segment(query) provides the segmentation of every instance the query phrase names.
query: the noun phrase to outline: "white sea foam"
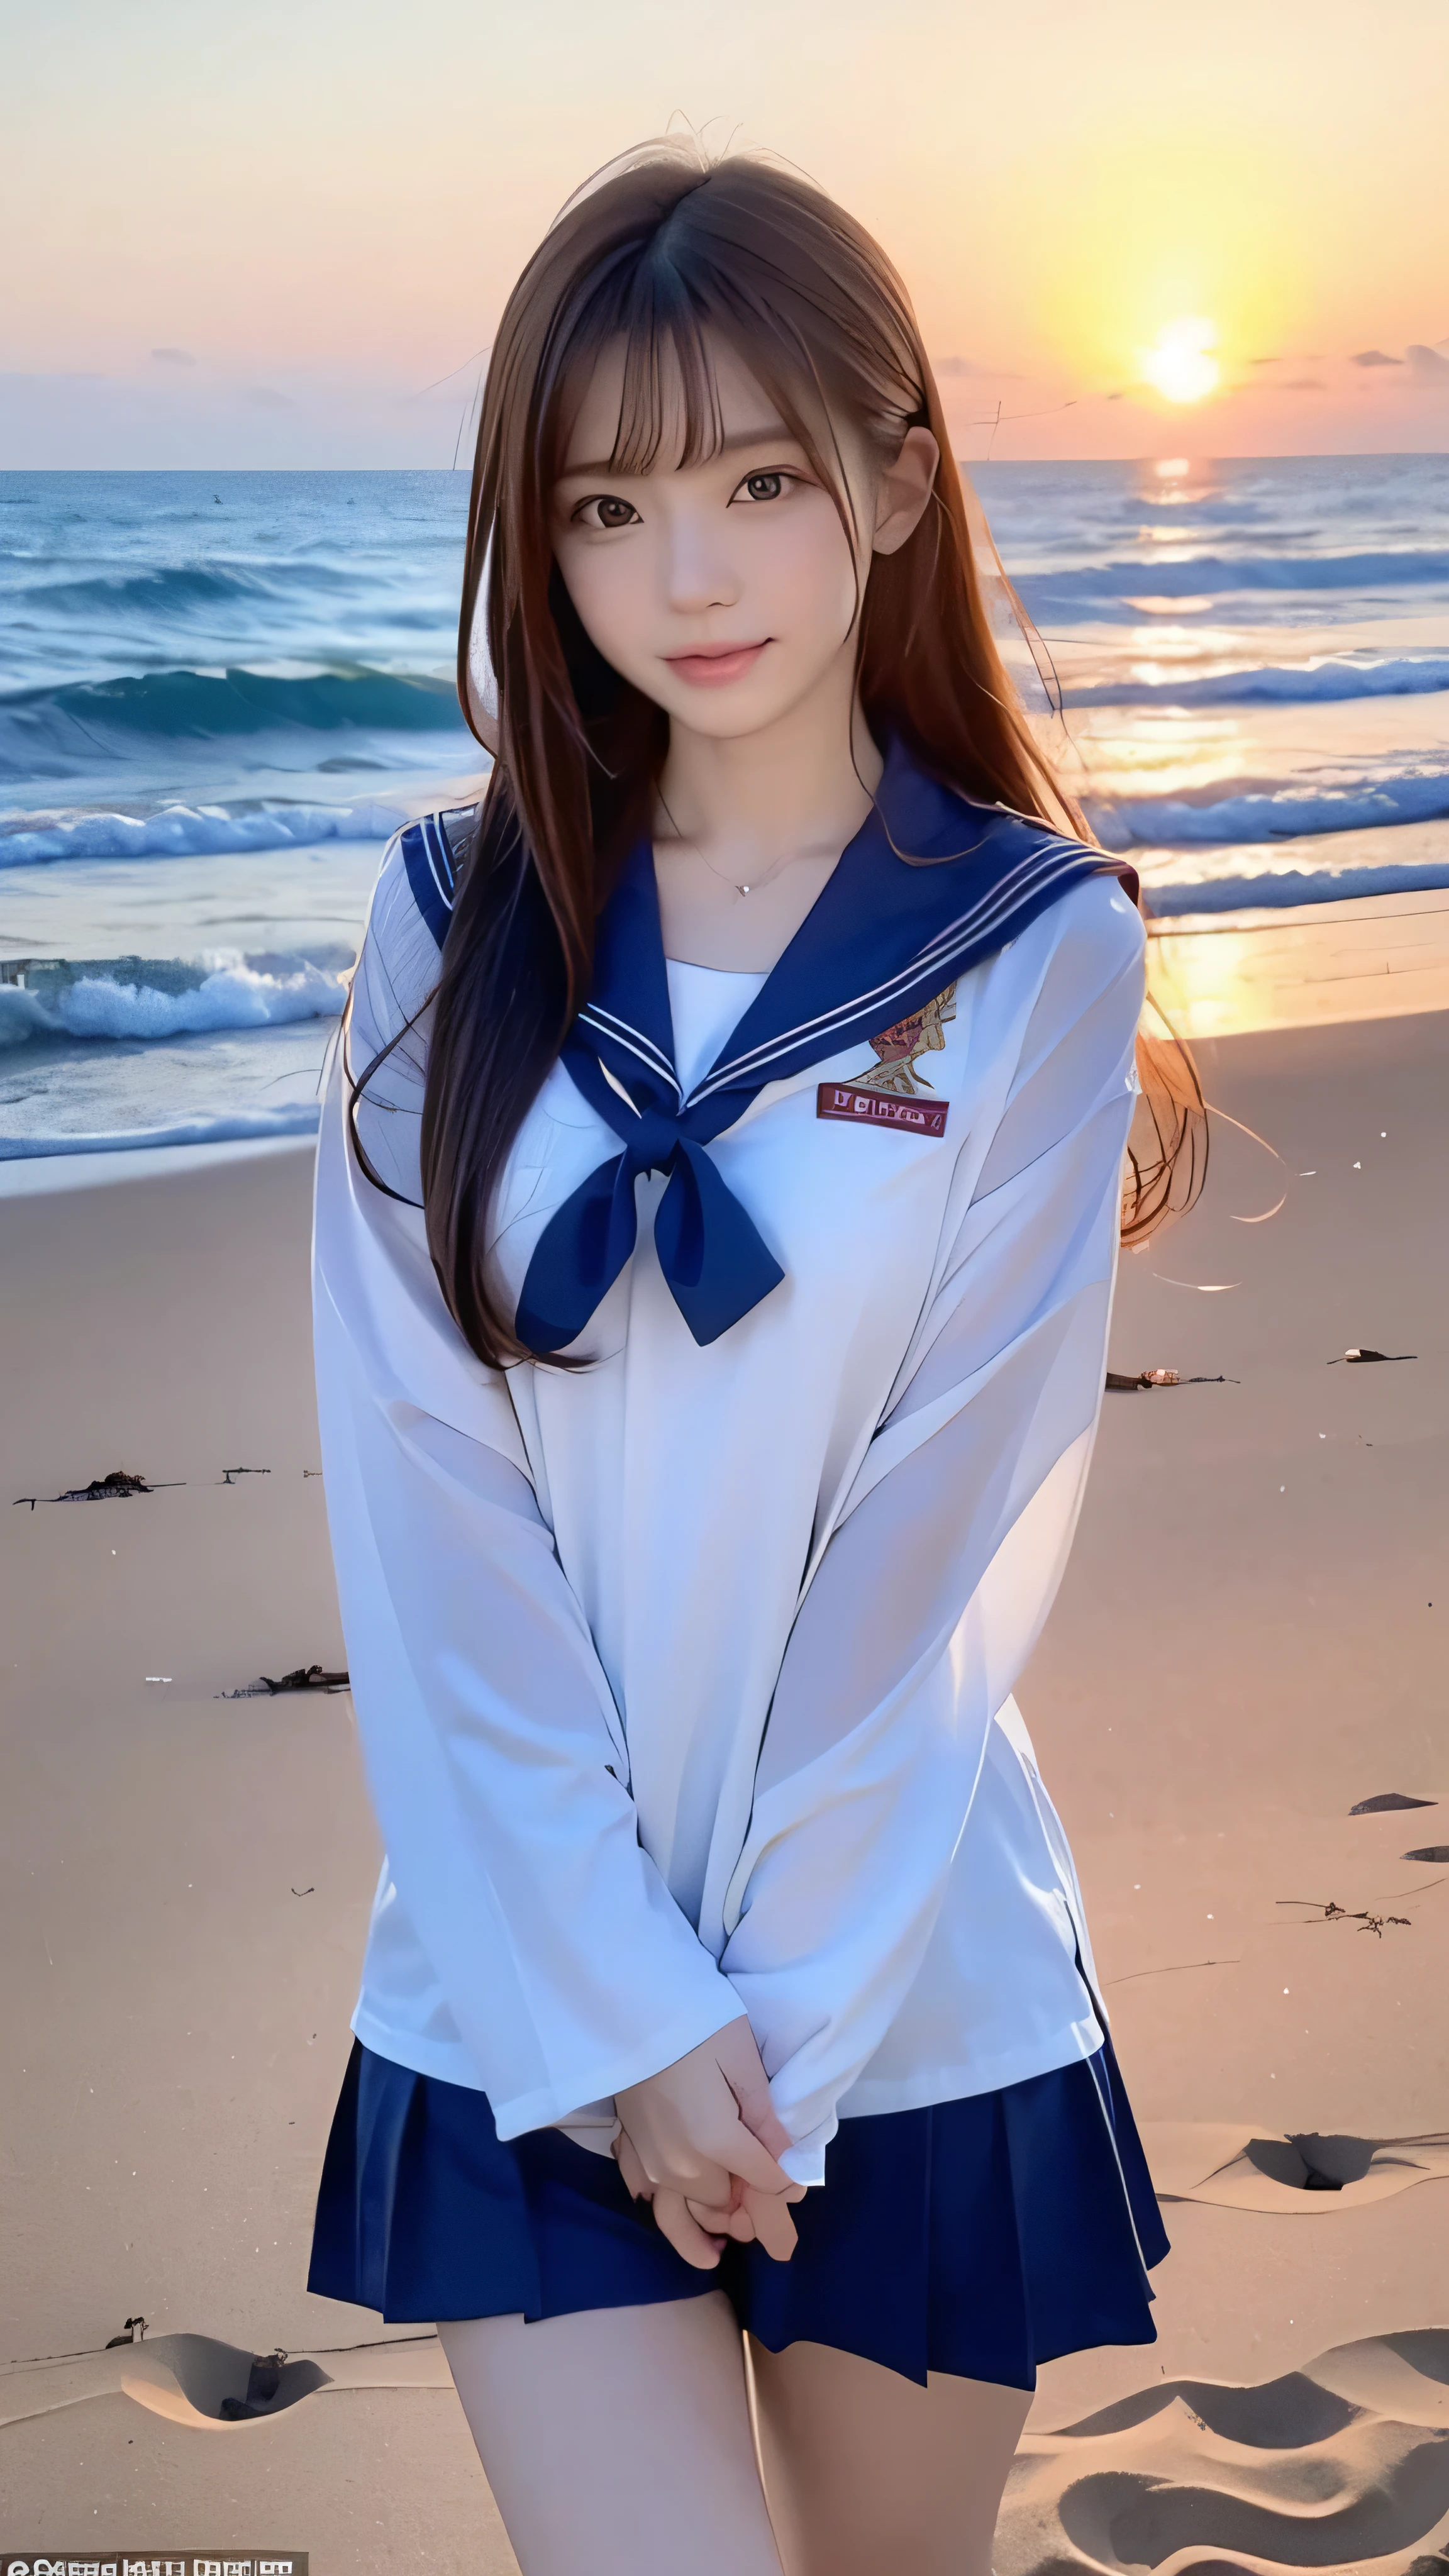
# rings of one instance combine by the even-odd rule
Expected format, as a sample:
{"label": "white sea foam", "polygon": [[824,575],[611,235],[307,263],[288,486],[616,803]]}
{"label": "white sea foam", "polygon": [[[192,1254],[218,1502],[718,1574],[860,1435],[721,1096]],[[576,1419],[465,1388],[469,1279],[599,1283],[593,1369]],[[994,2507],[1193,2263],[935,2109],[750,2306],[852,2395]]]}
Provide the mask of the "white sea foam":
{"label": "white sea foam", "polygon": [[334,840],[387,841],[407,817],[394,807],[369,801],[355,805],[273,804],[236,812],[223,805],[169,805],[139,818],[117,812],[55,813],[24,818],[16,827],[0,830],[0,868],[59,860],[151,859],[301,846]]}
{"label": "white sea foam", "polygon": [[0,985],[0,1047],[14,1046],[42,1036],[95,1040],[152,1041],[205,1032],[249,1030],[340,1015],[346,997],[348,977],[308,965],[292,975],[273,975],[236,965],[216,970],[195,985],[177,992],[91,974],[51,992]]}
{"label": "white sea foam", "polygon": [[20,1045],[33,1038],[60,1034],[59,1023],[38,994],[15,986],[0,985],[0,1050]]}
{"label": "white sea foam", "polygon": [[150,1148],[228,1143],[237,1141],[307,1135],[316,1132],[321,1111],[315,1101],[267,1110],[194,1118],[155,1128],[21,1137],[0,1135],[0,1162],[37,1159],[60,1155],[127,1152]]}

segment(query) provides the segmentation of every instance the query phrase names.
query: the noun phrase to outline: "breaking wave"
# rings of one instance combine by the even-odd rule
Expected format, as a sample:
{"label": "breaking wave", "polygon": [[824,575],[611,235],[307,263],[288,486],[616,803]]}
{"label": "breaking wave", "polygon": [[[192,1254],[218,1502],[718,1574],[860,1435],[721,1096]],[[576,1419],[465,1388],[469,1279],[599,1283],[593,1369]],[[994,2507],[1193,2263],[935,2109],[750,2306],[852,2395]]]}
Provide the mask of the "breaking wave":
{"label": "breaking wave", "polygon": [[1119,849],[1145,844],[1191,844],[1252,843],[1449,818],[1449,772],[1387,779],[1371,787],[1325,788],[1308,794],[1291,788],[1219,796],[1197,801],[1167,798],[1126,798],[1095,806],[1089,797],[1085,804],[1099,837],[1108,848]]}
{"label": "breaking wave", "polygon": [[261,568],[190,563],[136,567],[119,565],[112,569],[15,583],[9,595],[14,610],[28,617],[93,616],[98,610],[114,618],[170,622],[221,607],[244,605],[255,612],[258,605],[321,592],[341,594],[362,589],[366,578],[341,565],[321,563],[314,559],[275,558]]}
{"label": "breaking wave", "polygon": [[1449,584],[1449,550],[1405,548],[1339,555],[1292,554],[1188,555],[1177,559],[1155,560],[1149,555],[1019,576],[1016,585],[1033,617],[1084,615],[1133,616],[1142,597],[1188,600],[1211,596],[1215,602],[1247,593],[1351,593],[1368,596],[1383,590]]}
{"label": "breaking wave", "polygon": [[172,757],[184,746],[234,745],[248,738],[286,732],[424,735],[465,734],[453,683],[434,677],[361,668],[287,677],[232,667],[222,671],[175,669],[10,693],[0,698],[0,778],[38,778],[80,763],[93,768],[99,753],[133,764],[153,747]]}
{"label": "breaking wave", "polygon": [[0,984],[0,1049],[48,1038],[145,1042],[216,1031],[244,1031],[340,1015],[347,993],[347,976],[304,963],[296,973],[277,975],[237,965],[216,970],[177,990],[91,971],[67,981],[63,969],[50,969],[38,989]]}
{"label": "breaking wave", "polygon": [[348,806],[305,803],[261,804],[236,810],[223,805],[168,805],[143,817],[119,813],[61,812],[18,817],[14,826],[0,829],[0,870],[46,861],[163,858],[301,847],[332,840],[361,841],[390,839],[407,817],[395,807],[369,801]]}
{"label": "breaking wave", "polygon": [[1144,872],[1143,892],[1147,911],[1153,918],[1252,909],[1275,909],[1449,888],[1449,859],[1315,869],[1304,866],[1299,856],[1276,867],[1258,850],[1244,856],[1243,866],[1212,877],[1176,873],[1158,878],[1149,866]]}

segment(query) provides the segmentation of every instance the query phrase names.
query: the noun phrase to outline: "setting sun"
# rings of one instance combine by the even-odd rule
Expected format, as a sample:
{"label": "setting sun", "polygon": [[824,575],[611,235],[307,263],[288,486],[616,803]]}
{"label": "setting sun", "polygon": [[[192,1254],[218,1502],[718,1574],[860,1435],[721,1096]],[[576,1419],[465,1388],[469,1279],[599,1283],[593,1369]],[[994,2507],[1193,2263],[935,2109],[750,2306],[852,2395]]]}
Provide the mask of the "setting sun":
{"label": "setting sun", "polygon": [[1186,317],[1162,328],[1153,347],[1142,355],[1142,369],[1145,379],[1164,397],[1175,404],[1188,405],[1203,399],[1217,389],[1222,374],[1215,354],[1218,336],[1215,325],[1202,317]]}

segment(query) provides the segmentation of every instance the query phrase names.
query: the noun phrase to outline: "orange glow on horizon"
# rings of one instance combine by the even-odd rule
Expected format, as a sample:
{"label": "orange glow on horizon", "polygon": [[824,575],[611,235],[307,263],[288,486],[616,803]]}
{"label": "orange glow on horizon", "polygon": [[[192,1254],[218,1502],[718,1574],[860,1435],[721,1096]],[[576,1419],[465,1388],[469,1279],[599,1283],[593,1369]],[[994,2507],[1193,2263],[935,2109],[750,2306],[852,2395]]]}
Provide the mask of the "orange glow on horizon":
{"label": "orange glow on horizon", "polygon": [[558,208],[591,170],[682,114],[713,148],[760,145],[816,178],[875,234],[909,285],[961,449],[980,459],[1146,454],[1188,439],[1200,456],[1436,450],[1449,444],[1443,280],[1449,261],[1441,128],[1449,36],[1444,0],[1397,0],[1394,38],[1364,71],[1361,9],[1350,0],[1220,0],[1213,11],[1163,13],[1126,0],[1031,19],[908,0],[886,42],[866,0],[796,11],[786,40],[765,0],[742,0],[725,34],[711,14],[622,4],[616,42],[599,50],[597,12],[578,0],[549,11],[481,12],[467,0],[416,0],[406,13],[347,0],[266,0],[190,13],[173,0],[110,10],[19,11],[5,63],[13,133],[0,176],[8,236],[21,247],[0,285],[0,464],[449,465],[503,300]]}

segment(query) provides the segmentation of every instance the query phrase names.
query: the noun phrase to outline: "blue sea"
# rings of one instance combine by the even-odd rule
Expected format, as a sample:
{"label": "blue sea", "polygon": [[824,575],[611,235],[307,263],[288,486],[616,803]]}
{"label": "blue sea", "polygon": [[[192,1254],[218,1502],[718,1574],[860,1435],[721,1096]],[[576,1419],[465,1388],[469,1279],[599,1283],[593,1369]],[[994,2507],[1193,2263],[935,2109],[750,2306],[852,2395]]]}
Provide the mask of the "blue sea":
{"label": "blue sea", "polygon": [[[476,781],[481,756],[458,717],[450,670],[468,483],[463,473],[55,473],[0,474],[0,1156],[302,1131],[315,1124],[317,1081],[385,841],[401,818]],[[1053,745],[1105,842],[1136,851],[1155,911],[1194,914],[1449,884],[1449,457],[1374,458],[974,468],[1003,560],[1043,636],[1061,691]]]}

